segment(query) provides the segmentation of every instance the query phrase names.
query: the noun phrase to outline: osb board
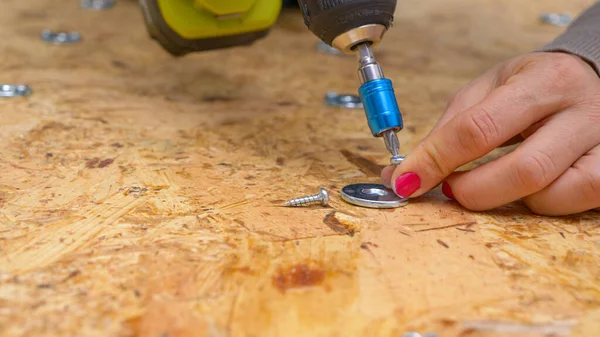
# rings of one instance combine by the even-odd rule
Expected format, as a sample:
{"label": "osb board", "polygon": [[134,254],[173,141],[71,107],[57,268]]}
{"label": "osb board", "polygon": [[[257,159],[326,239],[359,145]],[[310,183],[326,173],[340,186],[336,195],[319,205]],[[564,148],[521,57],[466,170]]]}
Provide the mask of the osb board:
{"label": "osb board", "polygon": [[[321,54],[314,49],[316,40],[304,27],[298,13],[286,12],[268,38],[252,46],[173,59],[148,38],[135,1],[121,1],[110,11],[83,11],[76,1],[4,0],[0,14],[0,73],[3,82],[27,83],[35,90],[31,97],[0,100],[0,170],[0,336],[400,336],[404,331],[437,332],[439,336],[568,336],[597,336],[600,317],[600,215],[593,212],[566,218],[534,217],[519,203],[481,214],[468,213],[436,191],[398,210],[378,211],[352,207],[340,201],[338,190],[346,183],[378,180],[378,165],[386,162],[385,148],[369,136],[362,111],[330,109],[322,104],[325,91],[356,91],[355,59]],[[496,62],[538,47],[562,30],[537,23],[541,11],[579,12],[592,1],[406,0],[399,2],[397,23],[377,52],[387,76],[394,80],[408,127],[399,135],[405,152],[415,145],[436,121],[451,93]],[[313,192],[323,185],[332,192],[331,208],[287,209],[278,205],[289,197]],[[44,28],[78,30],[84,41],[70,46],[46,45],[38,37]]]}

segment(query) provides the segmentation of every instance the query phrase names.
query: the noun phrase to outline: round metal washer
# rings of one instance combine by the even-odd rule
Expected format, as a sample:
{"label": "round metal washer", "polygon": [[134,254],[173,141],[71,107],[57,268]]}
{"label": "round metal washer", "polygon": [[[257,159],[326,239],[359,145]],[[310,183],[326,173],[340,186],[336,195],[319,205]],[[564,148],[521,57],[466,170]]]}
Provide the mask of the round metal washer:
{"label": "round metal washer", "polygon": [[46,30],[42,31],[41,36],[42,39],[47,42],[57,44],[69,44],[79,42],[81,39],[81,35],[77,32],[54,32],[50,30],[46,29]]}
{"label": "round metal washer", "polygon": [[349,109],[359,109],[363,108],[363,104],[360,96],[349,94],[339,94],[335,92],[326,92],[325,98],[325,102],[327,105]]}
{"label": "round metal washer", "polygon": [[341,197],[347,202],[358,206],[370,208],[395,208],[403,206],[408,203],[408,199],[400,198],[391,190],[380,184],[351,184],[353,185],[348,185],[342,188]]}
{"label": "round metal washer", "polygon": [[8,97],[23,96],[27,96],[31,94],[32,92],[31,88],[29,86],[22,84],[0,84],[0,97]]}

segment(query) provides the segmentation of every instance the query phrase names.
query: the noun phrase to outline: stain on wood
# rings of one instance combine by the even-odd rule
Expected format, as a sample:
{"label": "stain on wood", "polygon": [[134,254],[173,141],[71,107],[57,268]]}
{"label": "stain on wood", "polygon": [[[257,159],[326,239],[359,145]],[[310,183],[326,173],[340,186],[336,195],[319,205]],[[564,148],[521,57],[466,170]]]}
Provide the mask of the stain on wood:
{"label": "stain on wood", "polygon": [[368,249],[370,247],[379,248],[379,245],[376,244],[371,242],[366,242],[362,243],[360,247],[363,249]]}
{"label": "stain on wood", "polygon": [[322,268],[311,266],[303,263],[291,266],[287,268],[278,270],[272,278],[272,284],[280,291],[284,293],[290,289],[297,288],[301,288],[315,286],[320,284],[325,280],[326,272]]}
{"label": "stain on wood", "polygon": [[99,168],[103,168],[108,166],[114,162],[115,161],[111,158],[107,158],[99,162],[97,167]]}
{"label": "stain on wood", "polygon": [[100,160],[100,158],[96,158],[98,157],[91,159],[90,160],[86,162],[85,167],[91,169],[95,168],[98,163]]}

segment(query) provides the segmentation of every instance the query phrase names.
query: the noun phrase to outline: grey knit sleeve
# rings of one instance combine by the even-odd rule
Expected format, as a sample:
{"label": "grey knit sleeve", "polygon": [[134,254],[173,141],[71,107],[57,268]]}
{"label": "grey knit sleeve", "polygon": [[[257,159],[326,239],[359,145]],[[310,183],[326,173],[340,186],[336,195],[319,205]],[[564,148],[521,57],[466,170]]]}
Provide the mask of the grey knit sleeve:
{"label": "grey knit sleeve", "polygon": [[540,49],[539,51],[556,52],[567,52],[578,56],[586,60],[593,65],[600,75],[600,2],[598,2],[576,19],[564,33],[549,44]]}

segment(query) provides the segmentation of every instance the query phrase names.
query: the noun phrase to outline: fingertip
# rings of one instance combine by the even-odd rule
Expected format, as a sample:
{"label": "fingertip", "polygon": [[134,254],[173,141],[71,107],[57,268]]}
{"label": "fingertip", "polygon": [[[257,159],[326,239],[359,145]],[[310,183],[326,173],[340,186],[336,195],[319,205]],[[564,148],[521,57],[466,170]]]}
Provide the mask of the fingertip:
{"label": "fingertip", "polygon": [[452,189],[450,185],[447,181],[444,181],[442,184],[442,193],[448,198],[452,200],[456,200],[456,199],[452,191]]}
{"label": "fingertip", "polygon": [[386,167],[382,170],[381,175],[382,184],[386,187],[391,189],[392,187],[392,176],[396,167],[397,166],[391,165]]}
{"label": "fingertip", "polygon": [[450,175],[442,182],[441,189],[442,193],[448,198],[452,200],[456,201],[460,203],[457,199],[456,192],[460,190],[462,186],[462,182],[460,178],[466,172],[455,172]]}
{"label": "fingertip", "polygon": [[417,173],[411,172],[406,172],[396,178],[394,182],[394,186],[393,190],[399,197],[403,198],[416,197],[415,193],[418,191],[421,186],[421,179]]}
{"label": "fingertip", "polygon": [[481,201],[480,191],[475,187],[478,186],[477,182],[472,179],[473,177],[469,175],[469,171],[458,171],[460,172],[455,172],[448,176],[442,184],[442,192],[446,197],[459,203],[463,207],[472,211],[484,211],[490,208],[481,205],[480,201]]}

